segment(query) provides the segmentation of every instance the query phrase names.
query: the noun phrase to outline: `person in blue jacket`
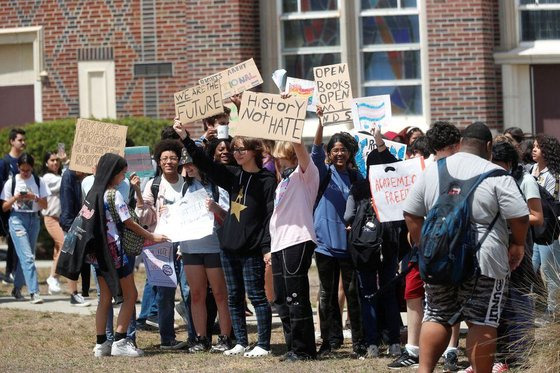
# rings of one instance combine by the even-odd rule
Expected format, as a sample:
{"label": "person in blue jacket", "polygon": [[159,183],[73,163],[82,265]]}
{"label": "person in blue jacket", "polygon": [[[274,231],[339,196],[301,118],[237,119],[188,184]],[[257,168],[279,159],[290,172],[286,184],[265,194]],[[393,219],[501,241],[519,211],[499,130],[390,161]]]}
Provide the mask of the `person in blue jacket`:
{"label": "person in blue jacket", "polygon": [[339,279],[342,278],[342,284],[347,301],[352,333],[353,352],[358,353],[361,349],[362,336],[360,308],[357,291],[355,273],[351,259],[347,249],[347,234],[344,216],[347,201],[352,183],[362,178],[358,171],[350,166],[357,148],[357,144],[351,135],[344,133],[337,133],[332,136],[326,147],[326,155],[323,143],[322,108],[318,106],[317,111],[319,123],[311,153],[311,158],[319,170],[320,182],[314,218],[314,222],[317,238],[317,247],[315,251],[315,258],[320,281],[319,313],[322,343],[318,354],[322,357],[327,356],[332,350],[340,347],[343,343],[342,322],[342,317],[338,302]]}

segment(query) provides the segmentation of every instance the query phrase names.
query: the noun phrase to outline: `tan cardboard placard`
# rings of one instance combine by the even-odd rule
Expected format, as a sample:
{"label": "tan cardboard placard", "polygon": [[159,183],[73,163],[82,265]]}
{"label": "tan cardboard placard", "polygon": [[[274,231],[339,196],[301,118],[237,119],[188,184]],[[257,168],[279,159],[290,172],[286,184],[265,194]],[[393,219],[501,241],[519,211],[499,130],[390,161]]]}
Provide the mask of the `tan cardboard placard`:
{"label": "tan cardboard placard", "polygon": [[124,157],[124,152],[126,141],[126,136],[128,127],[111,123],[107,123],[79,118],[76,123],[76,127],[69,169],[86,173],[92,173],[94,168],[97,164],[100,157],[107,153],[114,153]]}
{"label": "tan cardboard placard", "polygon": [[239,64],[217,73],[199,80],[199,84],[202,84],[219,80],[221,83],[222,97],[224,100],[232,96],[243,92],[259,85],[263,83],[263,80],[253,58],[252,58]]}
{"label": "tan cardboard placard", "polygon": [[323,66],[313,68],[316,85],[315,95],[317,95],[317,103],[323,107],[323,126],[352,122],[353,120],[351,109],[352,92],[348,68],[347,63]]}
{"label": "tan cardboard placard", "polygon": [[223,112],[223,101],[222,101],[220,85],[218,81],[212,81],[174,93],[174,99],[176,115],[183,124],[192,122],[219,114]]}
{"label": "tan cardboard placard", "polygon": [[301,139],[305,120],[307,104],[307,100],[300,97],[292,97],[285,99],[278,95],[263,93],[256,93],[248,91],[243,94],[239,116],[239,122],[235,124],[235,135],[275,140],[281,140],[301,143]]}

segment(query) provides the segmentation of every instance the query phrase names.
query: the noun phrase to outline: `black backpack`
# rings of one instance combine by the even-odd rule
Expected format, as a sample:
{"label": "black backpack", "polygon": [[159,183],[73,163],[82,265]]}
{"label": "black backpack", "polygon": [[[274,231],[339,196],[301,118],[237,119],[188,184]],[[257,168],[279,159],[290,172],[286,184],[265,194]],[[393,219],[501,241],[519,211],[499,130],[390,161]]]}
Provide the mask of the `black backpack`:
{"label": "black backpack", "polygon": [[382,248],[383,240],[383,226],[377,218],[369,199],[361,199],[358,203],[356,211],[356,215],[352,223],[350,231],[348,235],[348,249],[355,267],[359,269],[368,266],[375,257],[379,257]]}
{"label": "black backpack", "polygon": [[474,275],[478,266],[476,258],[476,254],[499,217],[499,213],[495,216],[484,235],[477,243],[477,235],[471,220],[471,202],[469,198],[481,182],[487,177],[509,175],[504,169],[496,169],[466,180],[461,180],[451,177],[447,169],[446,158],[438,160],[439,190],[439,196],[435,204],[429,211],[422,227],[418,258],[420,274],[423,281],[430,284],[445,285],[459,285]]}
{"label": "black backpack", "polygon": [[556,240],[557,240],[560,234],[560,223],[558,220],[560,216],[560,202],[557,197],[559,186],[559,180],[557,177],[555,188],[555,196],[551,195],[546,189],[539,184],[539,189],[541,200],[542,209],[544,221],[542,225],[533,227],[533,239],[535,243],[542,245],[547,245],[551,244]]}

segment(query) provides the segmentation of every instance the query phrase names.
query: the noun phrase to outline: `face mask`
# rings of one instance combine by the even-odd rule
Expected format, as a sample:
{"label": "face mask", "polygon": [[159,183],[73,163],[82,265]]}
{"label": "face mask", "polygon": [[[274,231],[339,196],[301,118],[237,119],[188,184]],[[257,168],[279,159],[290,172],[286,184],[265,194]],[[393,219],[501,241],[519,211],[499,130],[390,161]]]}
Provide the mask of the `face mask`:
{"label": "face mask", "polygon": [[291,174],[292,173],[295,171],[295,167],[291,167],[286,169],[282,172],[281,177],[284,179],[288,178]]}

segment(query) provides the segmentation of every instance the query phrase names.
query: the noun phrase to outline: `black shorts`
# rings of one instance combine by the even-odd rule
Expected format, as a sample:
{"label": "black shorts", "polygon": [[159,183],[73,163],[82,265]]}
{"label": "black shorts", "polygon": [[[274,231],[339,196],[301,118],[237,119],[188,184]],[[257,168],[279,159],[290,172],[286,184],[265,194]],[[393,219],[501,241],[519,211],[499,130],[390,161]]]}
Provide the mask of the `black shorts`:
{"label": "black shorts", "polygon": [[221,263],[220,254],[218,253],[196,254],[182,253],[183,265],[200,265],[206,268],[220,268],[222,267]]}

